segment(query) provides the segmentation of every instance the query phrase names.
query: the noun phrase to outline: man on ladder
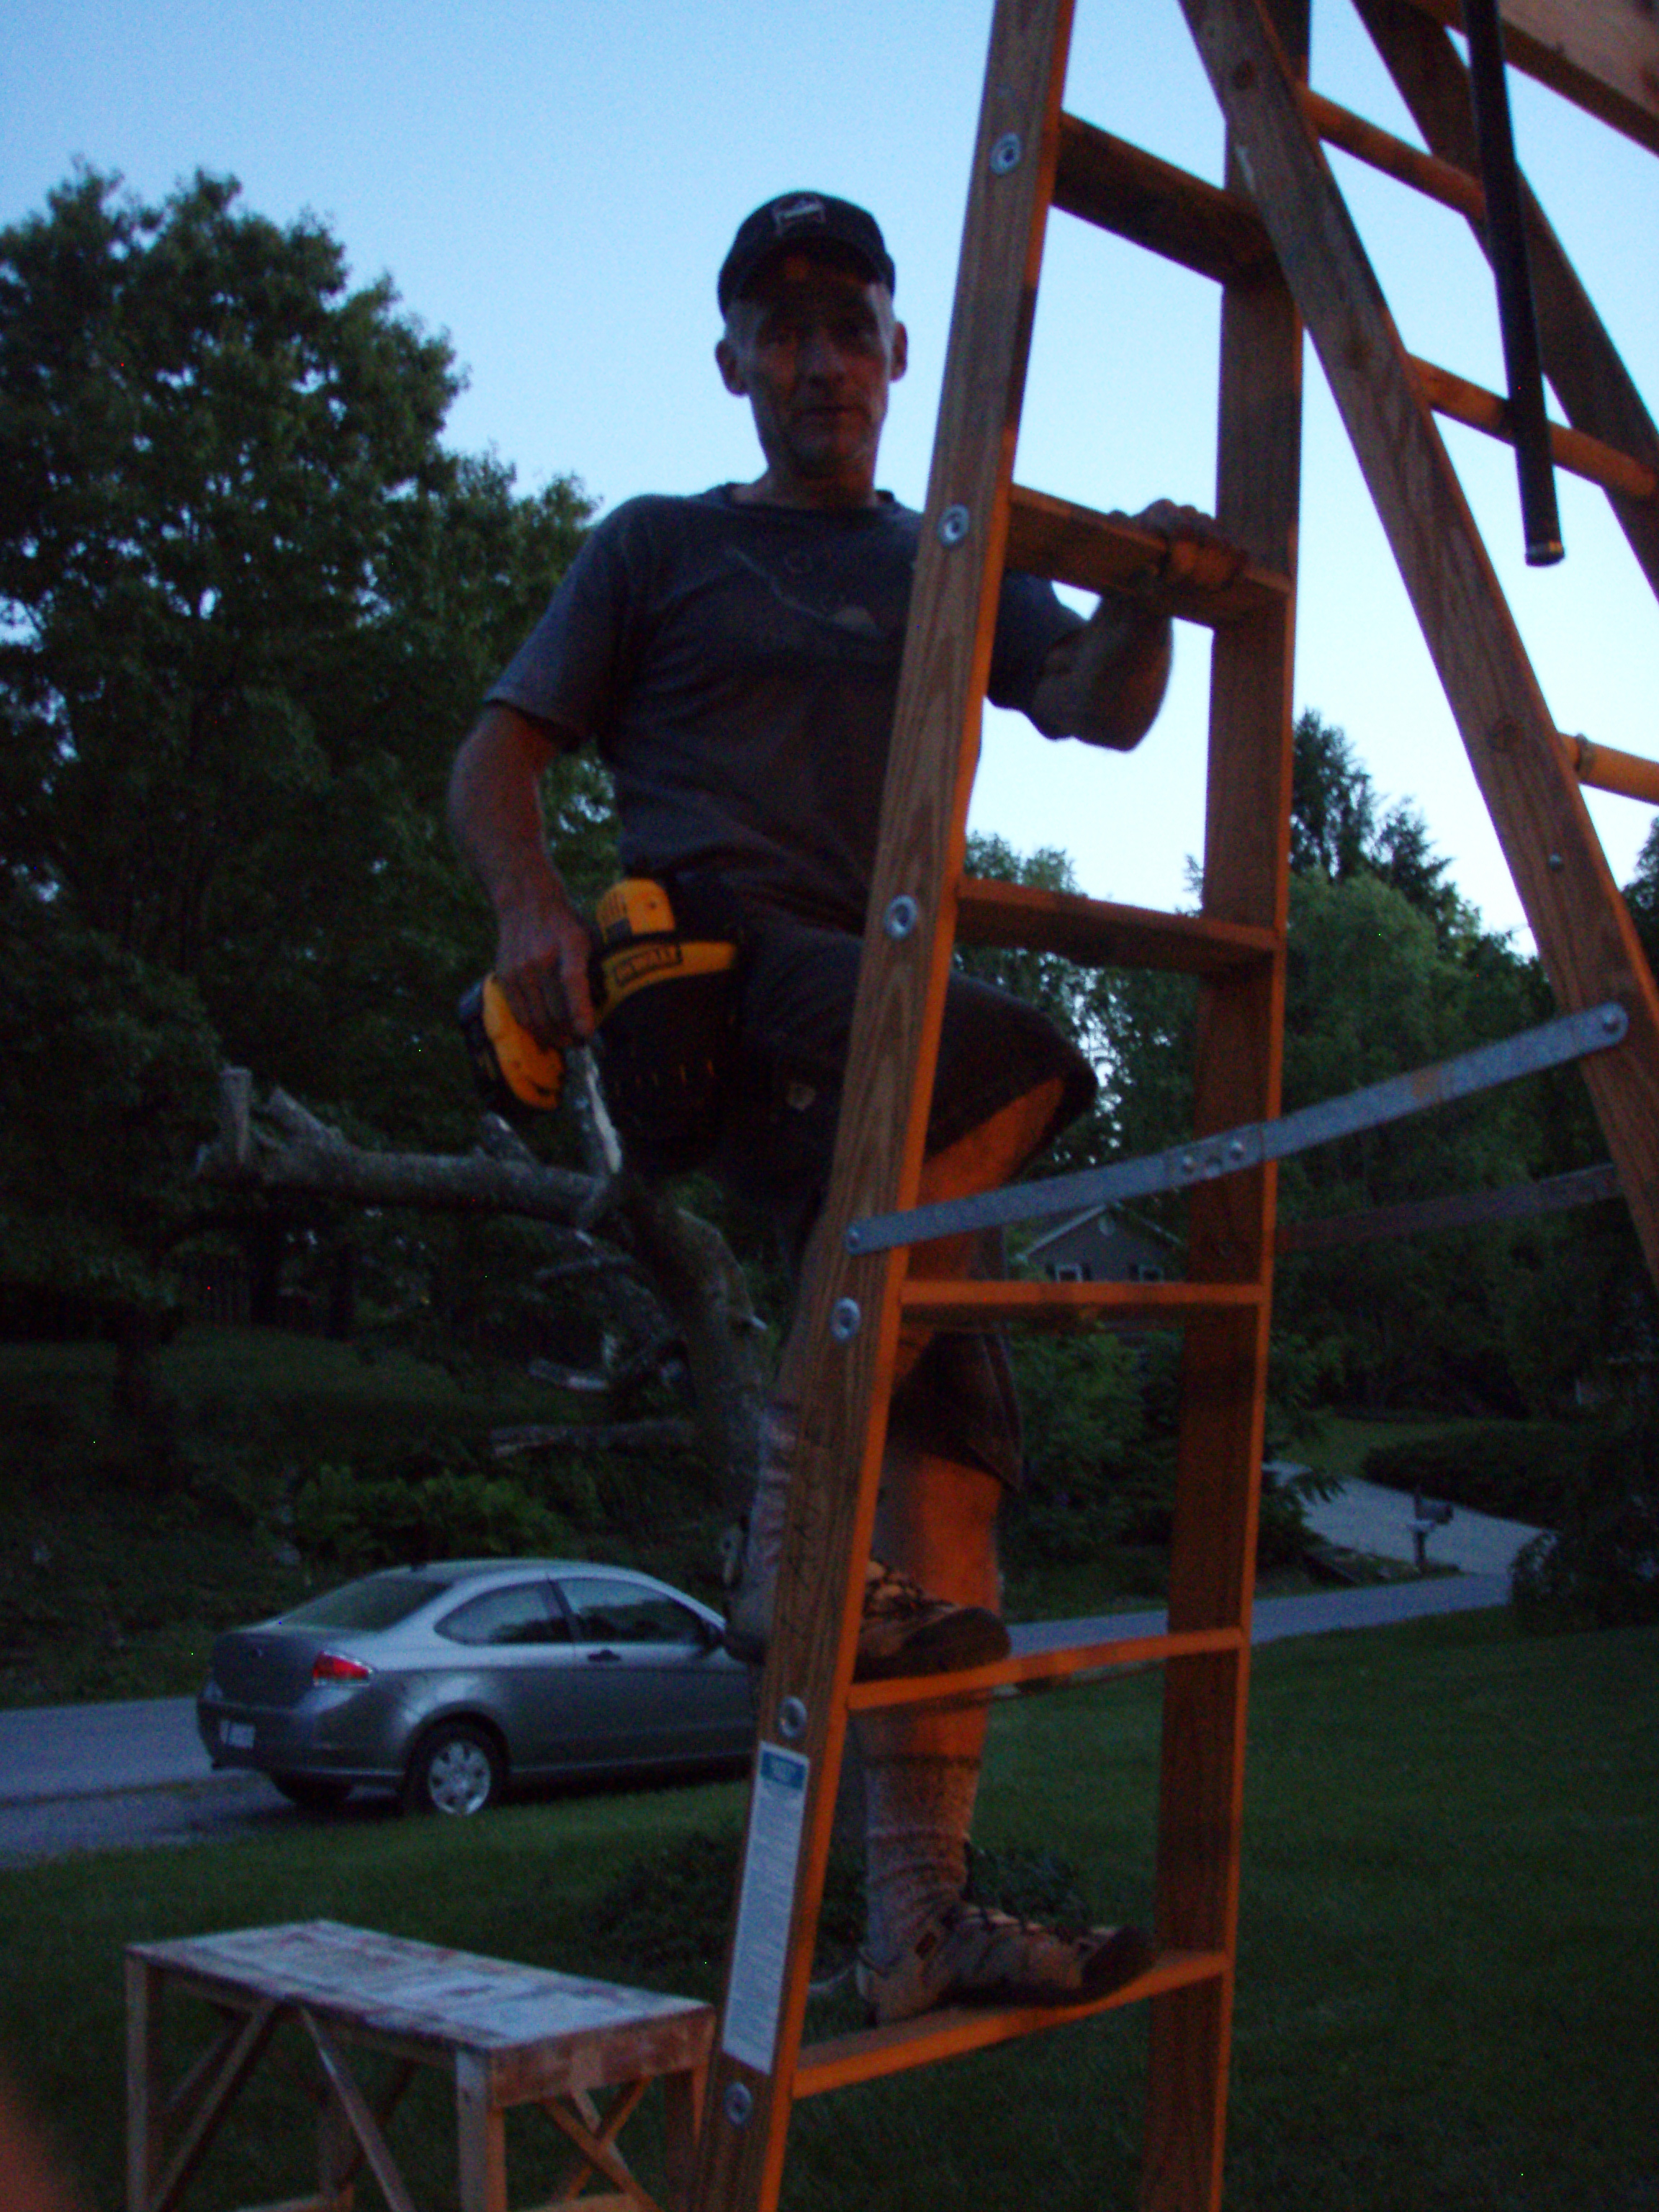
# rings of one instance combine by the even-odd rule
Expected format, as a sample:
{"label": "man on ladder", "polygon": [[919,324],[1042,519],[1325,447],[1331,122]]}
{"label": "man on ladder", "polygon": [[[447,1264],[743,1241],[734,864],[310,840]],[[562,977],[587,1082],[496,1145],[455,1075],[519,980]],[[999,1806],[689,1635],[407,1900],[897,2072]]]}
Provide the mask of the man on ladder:
{"label": "man on ladder", "polygon": [[[546,853],[537,781],[556,752],[593,741],[614,775],[627,876],[730,899],[742,952],[718,1029],[719,1098],[702,1161],[777,1230],[794,1271],[799,1316],[830,1164],[920,521],[874,483],[890,383],[905,371],[907,336],[893,313],[894,269],[874,219],[843,200],[799,191],[773,200],[743,223],[720,274],[718,367],[728,391],[749,399],[766,467],[755,483],[623,504],[596,528],[460,750],[451,782],[451,826],[493,902],[500,929],[495,976],[514,1013],[543,1046],[567,1047],[594,1031],[591,929],[574,910]],[[1145,1963],[1139,1931],[1096,1929],[1069,1937],[963,1903],[966,1847],[988,1721],[983,1700],[902,1707],[862,1717],[869,1923],[859,1984],[875,2019],[895,2021],[945,2002],[1066,2002],[1108,1992]],[[960,1670],[1006,1655],[994,1528],[1003,1492],[1019,1480],[1018,1411],[1000,1339],[917,1333],[902,1344],[856,1667],[860,1679]],[[1011,1181],[1092,1098],[1092,1071],[1045,1018],[1004,993],[957,975],[949,986],[921,1197],[960,1198]],[[1172,644],[1157,590],[1104,600],[1086,623],[1032,577],[1005,579],[988,696],[1025,712],[1042,732],[1122,750],[1138,743],[1162,703]],[[798,1327],[783,1350],[728,1635],[734,1650],[758,1657],[769,1630],[805,1351]],[[1162,579],[1218,588],[1237,565],[1206,516],[1162,501],[1135,520],[1167,543]],[[632,1153],[686,1164],[688,1148],[652,1125],[661,1086],[617,1113]],[[929,1276],[996,1273],[996,1253],[965,1237],[921,1261]]]}

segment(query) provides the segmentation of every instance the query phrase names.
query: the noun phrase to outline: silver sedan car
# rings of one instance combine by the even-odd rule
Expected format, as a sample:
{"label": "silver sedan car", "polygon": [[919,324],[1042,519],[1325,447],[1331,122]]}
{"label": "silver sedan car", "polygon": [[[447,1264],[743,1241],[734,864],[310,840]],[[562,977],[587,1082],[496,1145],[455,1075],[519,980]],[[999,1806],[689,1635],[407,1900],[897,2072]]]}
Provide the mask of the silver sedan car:
{"label": "silver sedan car", "polygon": [[371,1573],[266,1622],[219,1636],[198,1706],[198,1731],[213,1765],[262,1771],[293,1802],[313,1808],[341,1803],[355,1786],[397,1791],[406,1809],[471,1815],[496,1801],[510,1785],[599,1774],[683,1769],[739,1761],[750,1753],[755,1727],[752,1672],[722,1650],[718,1614],[644,1573],[577,1560],[436,1562]]}

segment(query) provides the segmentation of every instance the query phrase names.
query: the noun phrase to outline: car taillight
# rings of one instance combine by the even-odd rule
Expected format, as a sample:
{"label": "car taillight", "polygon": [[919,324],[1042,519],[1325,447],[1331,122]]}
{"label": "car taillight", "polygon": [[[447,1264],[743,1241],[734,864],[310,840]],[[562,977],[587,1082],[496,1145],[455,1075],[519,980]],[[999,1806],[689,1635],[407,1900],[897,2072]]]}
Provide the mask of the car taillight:
{"label": "car taillight", "polygon": [[325,1651],[318,1656],[312,1668],[312,1680],[313,1684],[364,1681],[371,1678],[374,1673],[372,1667],[354,1658],[334,1652]]}

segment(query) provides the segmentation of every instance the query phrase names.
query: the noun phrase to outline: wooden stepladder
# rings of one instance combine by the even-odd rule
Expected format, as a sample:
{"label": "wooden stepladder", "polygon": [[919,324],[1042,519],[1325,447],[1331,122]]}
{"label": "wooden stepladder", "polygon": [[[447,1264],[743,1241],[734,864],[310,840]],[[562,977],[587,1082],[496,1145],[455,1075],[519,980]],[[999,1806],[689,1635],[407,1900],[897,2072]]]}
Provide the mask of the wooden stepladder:
{"label": "wooden stepladder", "polygon": [[[1072,0],[1000,0],[996,9],[825,1235],[773,1639],[760,1692],[761,1740],[728,1983],[700,2148],[695,2212],[771,2212],[794,2100],[1144,1999],[1152,2036],[1141,2202],[1146,2212],[1198,2212],[1219,2206],[1237,1917],[1247,1679],[1273,1241],[1272,1162],[1191,1185],[1188,1280],[1152,1284],[930,1281],[912,1270],[905,1244],[856,1250],[861,1224],[915,1206],[946,976],[956,943],[1038,947],[1086,963],[1183,970],[1199,979],[1194,1140],[1278,1115],[1283,1023],[1303,330],[1317,348],[1408,586],[1563,1010],[1619,1006],[1624,1041],[1585,1071],[1651,1270],[1659,1275],[1659,998],[1582,799],[1581,779],[1659,793],[1659,772],[1559,736],[1551,720],[1434,422],[1436,407],[1509,435],[1509,407],[1406,356],[1320,146],[1328,137],[1482,222],[1468,88],[1437,0],[1356,0],[1432,151],[1402,146],[1306,89],[1308,0],[1181,0],[1229,126],[1226,185],[1216,188],[1061,112]],[[853,1685],[853,1657],[901,1322],[960,1328],[1073,1323],[1091,1318],[1150,1322],[1183,1331],[1182,1401],[1167,1632],[1003,1662],[950,1680],[957,1693],[1157,1660],[1165,1680],[1153,1968],[1102,2005],[1056,2013],[942,2010],[896,2027],[803,2044],[808,1976],[848,1714],[940,1694],[939,1680]],[[1004,566],[1099,591],[1133,585],[1163,549],[1127,523],[1012,484],[1012,462],[1047,216],[1051,204],[1171,258],[1218,283],[1222,309],[1216,516],[1245,561],[1224,592],[1172,597],[1173,611],[1213,630],[1203,895],[1199,915],[1166,915],[966,878],[965,827]],[[1548,431],[1554,460],[1606,484],[1646,572],[1659,589],[1659,437],[1523,185],[1545,372],[1574,421]],[[1659,149],[1659,30],[1626,1],[1504,0],[1525,28],[1512,55]],[[1607,18],[1607,40],[1550,40],[1556,18]]]}

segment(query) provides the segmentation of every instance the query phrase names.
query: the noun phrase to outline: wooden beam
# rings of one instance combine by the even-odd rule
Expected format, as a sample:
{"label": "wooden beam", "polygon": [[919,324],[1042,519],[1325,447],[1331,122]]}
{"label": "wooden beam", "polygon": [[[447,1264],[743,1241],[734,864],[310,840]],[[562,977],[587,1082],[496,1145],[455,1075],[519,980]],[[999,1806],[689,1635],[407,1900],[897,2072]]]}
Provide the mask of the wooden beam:
{"label": "wooden beam", "polygon": [[[1103,513],[1024,487],[1012,489],[1006,558],[1009,568],[1101,592],[1137,591],[1157,579],[1166,554],[1165,540],[1121,512]],[[1251,560],[1247,551],[1243,568],[1230,585],[1211,591],[1178,583],[1159,587],[1159,603],[1175,617],[1218,629],[1285,599],[1291,587],[1285,574]]]}
{"label": "wooden beam", "polygon": [[1479,178],[1380,129],[1363,118],[1304,86],[1297,88],[1302,110],[1321,138],[1369,165],[1465,216],[1472,223],[1484,223],[1486,197]]}
{"label": "wooden beam", "polygon": [[[1510,65],[1534,77],[1654,151],[1659,152],[1659,18],[1651,0],[1501,0],[1506,53]],[[1443,25],[1462,30],[1462,0],[1410,0],[1410,3]]]}
{"label": "wooden beam", "polygon": [[[1014,453],[1057,149],[1072,0],[1015,0],[996,10],[972,166],[963,245],[899,684],[859,984],[847,1054],[836,1152],[818,1232],[823,1264],[809,1273],[796,1324],[807,1347],[770,1639],[757,1699],[763,1729],[744,1864],[770,1860],[767,1883],[793,1893],[788,1942],[775,1991],[768,1985],[759,2028],[739,2035],[728,2009],[709,2073],[692,2212],[775,2212],[823,1879],[899,1331],[903,1252],[860,1260],[845,1245],[850,1222],[915,1204],[953,944],[954,904],[996,622]],[[754,1826],[768,1771],[800,1772],[802,1808],[792,1863]]]}
{"label": "wooden beam", "polygon": [[[1067,2025],[1078,2020],[1224,1975],[1229,1964],[1221,1954],[1182,1953],[1163,1955],[1147,1973],[1109,1996],[1080,2007],[1005,2008],[953,2008],[936,2009],[891,2027],[853,2032],[817,2044],[803,2052],[796,2093],[803,2098]],[[1039,2203],[1052,2200],[1053,2191],[1033,2188],[1030,2200]]]}
{"label": "wooden beam", "polygon": [[[1216,512],[1224,532],[1291,587],[1246,619],[1217,630],[1212,653],[1203,900],[1205,919],[1264,931],[1281,942],[1286,921],[1292,742],[1291,690],[1301,442],[1302,328],[1295,301],[1279,270],[1223,289]],[[1184,1333],[1169,1606],[1170,1629],[1181,1634],[1233,1625],[1249,1636],[1264,1420],[1276,1177],[1272,1167],[1198,1187],[1188,1205],[1189,1263],[1195,1279],[1249,1285],[1256,1297],[1233,1312],[1195,1315]],[[1240,1649],[1171,1661],[1165,1674],[1155,1933],[1161,1949],[1236,1951],[1249,1647]],[[1232,1973],[1152,2000],[1140,2212],[1191,2212],[1219,2207],[1233,1992]],[[1283,951],[1244,970],[1200,985],[1194,1101],[1196,1134],[1279,1111],[1285,974]],[[1287,97],[1306,73],[1306,0],[1266,0]],[[1256,192],[1243,141],[1230,130],[1225,182]],[[1202,52],[1200,25],[1191,4],[1188,18]]]}
{"label": "wooden beam", "polygon": [[1281,939],[1271,930],[1095,900],[1082,895],[984,878],[963,878],[958,886],[957,943],[1021,948],[1056,953],[1080,965],[1145,968],[1197,975],[1228,973],[1277,956]]}
{"label": "wooden beam", "polygon": [[1218,282],[1240,281],[1273,271],[1273,247],[1245,197],[1227,191],[1068,113],[1062,115],[1053,206]]}
{"label": "wooden beam", "polygon": [[1659,805],[1659,763],[1593,742],[1581,735],[1563,739],[1580,783],[1654,805]]}

